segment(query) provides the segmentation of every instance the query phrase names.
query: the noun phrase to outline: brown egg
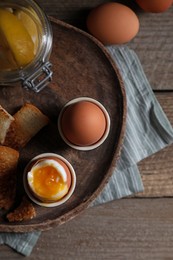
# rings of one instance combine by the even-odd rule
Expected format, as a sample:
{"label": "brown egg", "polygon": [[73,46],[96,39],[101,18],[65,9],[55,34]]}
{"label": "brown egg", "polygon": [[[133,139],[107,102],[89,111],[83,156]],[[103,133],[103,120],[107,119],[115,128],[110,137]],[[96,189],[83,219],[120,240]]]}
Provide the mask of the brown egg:
{"label": "brown egg", "polygon": [[149,12],[158,13],[166,11],[172,4],[173,2],[173,0],[136,0],[136,1],[138,4],[144,11]]}
{"label": "brown egg", "polygon": [[122,44],[128,42],[133,39],[136,35],[139,29],[139,21],[135,13],[128,7],[124,5],[117,3],[109,2],[111,3],[108,3],[102,4],[92,10],[89,14],[86,21],[87,27],[89,32],[98,39],[104,44],[108,45],[113,44]]}
{"label": "brown egg", "polygon": [[104,133],[106,129],[106,119],[104,114],[101,108],[95,104],[89,101],[81,101],[76,103],[75,103],[68,106],[67,107],[63,113],[61,120],[61,129],[66,139],[70,142],[76,145],[81,146],[88,146],[93,144],[100,140]]}

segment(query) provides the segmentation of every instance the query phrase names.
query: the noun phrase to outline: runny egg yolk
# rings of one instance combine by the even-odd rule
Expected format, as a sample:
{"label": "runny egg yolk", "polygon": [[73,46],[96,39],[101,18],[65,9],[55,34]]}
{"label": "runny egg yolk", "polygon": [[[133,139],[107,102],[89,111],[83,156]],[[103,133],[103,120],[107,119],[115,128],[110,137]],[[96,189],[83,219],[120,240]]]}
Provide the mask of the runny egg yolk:
{"label": "runny egg yolk", "polygon": [[28,174],[28,183],[34,194],[42,200],[49,200],[56,201],[60,199],[65,196],[68,192],[69,187],[68,186],[67,179],[67,175],[63,167],[56,162],[51,162],[54,160],[47,160],[43,162],[41,162],[35,165]]}
{"label": "runny egg yolk", "polygon": [[51,166],[46,166],[35,170],[33,173],[33,185],[35,189],[35,192],[39,194],[41,196],[49,198],[56,195],[57,194],[61,194],[60,198],[68,189],[67,187],[67,183],[63,181],[62,177],[59,171],[53,167]]}

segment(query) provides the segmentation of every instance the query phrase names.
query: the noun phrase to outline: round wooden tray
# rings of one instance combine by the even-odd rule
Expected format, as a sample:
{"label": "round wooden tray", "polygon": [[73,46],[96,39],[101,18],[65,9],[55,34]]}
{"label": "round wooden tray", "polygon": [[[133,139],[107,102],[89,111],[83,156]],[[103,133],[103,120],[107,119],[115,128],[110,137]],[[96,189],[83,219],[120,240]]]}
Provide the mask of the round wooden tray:
{"label": "round wooden tray", "polygon": [[[86,33],[72,26],[50,17],[54,35],[54,41],[51,61],[53,64],[53,81],[44,90],[37,94],[31,91],[27,91],[18,86],[0,87],[0,104],[11,114],[15,113],[25,102],[29,102],[35,105],[51,119],[51,123],[37,134],[26,146],[20,153],[20,157],[18,173],[18,181],[17,198],[20,200],[24,191],[23,189],[22,178],[24,168],[30,159],[41,153],[48,152],[60,154],[66,158],[73,166],[76,172],[77,179],[77,183],[75,191],[72,197],[64,204],[60,206],[52,208],[46,208],[35,205],[37,215],[34,219],[17,223],[0,222],[0,231],[13,232],[26,232],[36,230],[45,230],[51,228],[52,226],[61,224],[74,217],[85,209],[86,209],[90,202],[94,200],[101,191],[111,175],[119,157],[125,129],[126,107],[126,101],[124,87],[118,69],[110,57],[103,45]],[[67,146],[60,137],[57,127],[57,119],[60,111],[63,105],[70,100],[82,96],[92,97],[103,104],[109,113],[111,121],[111,126],[109,135],[105,142],[98,148],[90,151],[77,151]]]}

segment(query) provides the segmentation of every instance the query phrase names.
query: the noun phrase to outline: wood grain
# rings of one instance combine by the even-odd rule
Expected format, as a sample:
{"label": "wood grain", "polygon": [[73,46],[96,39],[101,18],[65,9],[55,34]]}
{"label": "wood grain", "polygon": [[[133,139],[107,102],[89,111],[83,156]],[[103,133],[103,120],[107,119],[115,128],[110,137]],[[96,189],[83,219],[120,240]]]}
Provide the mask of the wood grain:
{"label": "wood grain", "polygon": [[[31,255],[28,259],[33,260],[53,260],[57,259],[66,260],[89,260],[103,260],[107,259],[130,260],[155,260],[172,259],[173,251],[173,199],[126,199],[115,201],[111,203],[87,210],[87,211],[76,218],[65,224],[47,232],[43,232],[38,242]],[[1,256],[3,260],[9,259],[12,260],[22,259],[23,257],[4,246],[1,249]]]}
{"label": "wood grain", "polygon": [[[145,190],[144,192],[135,195],[135,196],[142,197],[162,197],[173,196],[173,145],[170,145],[170,146],[162,150],[151,156],[139,163],[139,167],[141,174]],[[171,123],[173,126],[173,93],[157,93],[156,96],[159,102]]]}
{"label": "wood grain", "polygon": [[173,18],[172,20],[173,14],[173,5],[170,9],[163,13],[155,14],[145,13],[141,11],[137,13],[140,23],[140,28],[139,32],[132,42],[127,45],[134,50],[135,50],[142,64],[147,77],[153,89],[162,89],[164,90],[169,89],[169,90],[173,89],[173,71],[172,67],[173,53],[172,49],[173,45]]}

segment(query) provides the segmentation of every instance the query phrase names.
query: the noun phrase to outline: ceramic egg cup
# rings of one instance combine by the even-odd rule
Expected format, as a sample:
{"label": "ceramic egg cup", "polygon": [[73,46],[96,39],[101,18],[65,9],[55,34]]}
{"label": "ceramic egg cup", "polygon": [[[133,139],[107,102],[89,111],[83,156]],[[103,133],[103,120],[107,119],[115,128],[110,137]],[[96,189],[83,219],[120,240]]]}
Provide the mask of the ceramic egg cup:
{"label": "ceramic egg cup", "polygon": [[[23,178],[24,188],[27,194],[32,201],[40,206],[49,207],[53,207],[58,206],[64,203],[70,198],[74,191],[76,184],[76,175],[74,170],[71,164],[63,157],[59,155],[52,153],[44,153],[35,157],[29,162],[25,168]],[[53,202],[43,202],[36,198],[31,190],[30,190],[27,179],[27,175],[29,168],[33,162],[39,159],[45,158],[47,157],[54,157],[59,159],[65,163],[69,169],[71,174],[71,185],[69,190],[67,194],[61,199],[57,201]]]}
{"label": "ceramic egg cup", "polygon": [[[96,100],[92,98],[86,97],[80,97],[72,100],[65,104],[65,105],[60,112],[58,119],[58,129],[61,137],[64,141],[66,144],[75,149],[78,150],[84,151],[88,151],[96,148],[100,146],[106,139],[109,133],[110,129],[110,118],[108,113],[104,106],[99,102]],[[103,111],[106,121],[106,130],[100,140],[95,143],[91,145],[87,146],[79,146],[72,143],[65,137],[61,128],[61,119],[64,111],[68,106],[82,101],[87,101],[91,102],[95,104]]]}

